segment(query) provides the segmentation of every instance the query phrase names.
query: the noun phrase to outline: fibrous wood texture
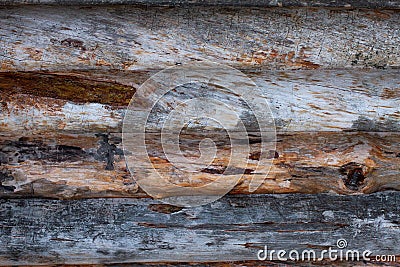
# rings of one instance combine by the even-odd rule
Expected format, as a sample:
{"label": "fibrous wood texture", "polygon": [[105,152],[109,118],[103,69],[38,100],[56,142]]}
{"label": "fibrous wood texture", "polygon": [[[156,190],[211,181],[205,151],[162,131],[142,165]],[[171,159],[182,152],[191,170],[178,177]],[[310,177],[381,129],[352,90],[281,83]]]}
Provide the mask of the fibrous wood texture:
{"label": "fibrous wood texture", "polygon": [[[269,152],[274,165],[258,193],[317,193],[326,192],[347,193],[362,192],[369,193],[390,189],[399,189],[399,120],[398,71],[302,71],[302,72],[253,73],[249,74],[264,90],[275,119],[278,132],[276,150]],[[2,74],[2,128],[1,147],[3,182],[3,196],[34,196],[64,198],[74,198],[98,196],[142,196],[126,168],[121,141],[121,129],[124,106],[136,90],[128,82],[140,83],[148,75],[124,72],[122,76],[116,75],[109,77],[94,75],[100,81],[77,78],[78,74],[67,76],[23,73],[13,74]],[[245,170],[244,180],[235,188],[234,193],[248,193],[248,179],[254,170],[252,166],[260,159],[259,138],[255,134],[251,139],[251,163],[247,166],[236,166]],[[182,185],[201,184],[209,180],[210,176],[221,173],[229,159],[229,154],[221,154],[220,163],[216,164],[195,181],[180,181]],[[208,134],[199,134],[195,131],[205,125],[199,124],[182,137],[186,155],[199,153],[192,145]],[[164,169],[171,165],[165,159],[158,134],[148,134],[149,141],[155,152],[150,156],[160,161],[158,167]],[[214,130],[208,133],[217,142],[220,149],[228,151],[230,143],[225,134]],[[158,110],[148,127],[158,132],[161,126],[155,123],[164,117],[168,110]],[[189,87],[182,87],[176,94],[190,95],[194,93]],[[225,94],[214,89],[212,97],[223,100]],[[246,120],[247,108],[236,109]],[[361,170],[361,175],[353,181],[354,170]],[[237,99],[231,97],[228,102],[238,105]],[[114,80],[121,83],[110,83],[105,80]],[[181,180],[172,176],[172,180]],[[75,92],[82,92],[78,97]]]}
{"label": "fibrous wood texture", "polygon": [[[349,249],[370,250],[377,254],[399,254],[399,193],[381,193],[373,195],[343,196],[322,195],[274,195],[230,196],[209,205],[188,209],[179,209],[150,200],[118,199],[100,199],[75,201],[29,200],[2,200],[0,205],[2,223],[8,226],[1,229],[1,237],[0,258],[2,263],[10,265],[18,264],[89,263],[93,264],[143,262],[234,261],[252,260],[257,262],[257,252],[266,245],[273,249],[297,250],[312,249],[320,251],[329,247],[336,247],[336,240],[342,238],[347,240]],[[337,260],[336,265],[346,264]],[[325,262],[314,262],[315,266]]]}
{"label": "fibrous wood texture", "polygon": [[251,0],[213,0],[215,1],[207,0],[190,0],[192,1],[184,0],[2,0],[0,4],[7,5],[30,4],[62,5],[99,5],[122,4],[128,4],[150,6],[229,6],[262,7],[318,7],[351,8],[391,8],[396,9],[400,7],[400,3],[396,0],[388,1],[370,0],[366,1],[356,0],[347,1],[339,0],[321,0],[317,1],[313,0],[277,0],[273,1]]}
{"label": "fibrous wood texture", "polygon": [[[235,265],[260,266],[279,263],[256,261],[257,251],[267,244],[274,249],[321,249],[334,246],[337,239],[345,237],[351,248],[372,250],[376,254],[400,255],[398,226],[400,178],[400,88],[399,11],[395,9],[356,9],[352,7],[399,8],[396,1],[343,2],[339,1],[307,1],[200,2],[169,1],[161,2],[134,1],[143,6],[4,6],[0,8],[0,169],[1,265],[34,264],[101,264],[150,262],[204,266],[208,262],[236,261]],[[182,209],[152,200],[138,185],[127,170],[121,136],[122,123],[129,101],[141,84],[154,74],[167,67],[206,60],[229,65],[242,71],[257,84],[272,113],[276,127],[276,147],[263,155],[259,149],[259,133],[250,133],[249,165],[235,167],[245,175],[227,197],[203,207]],[[198,144],[205,136],[212,137],[221,153],[216,163],[202,171],[196,180],[185,179],[171,172],[170,180],[182,186],[197,186],[208,182],[223,172],[229,158],[229,141],[223,129],[216,127],[206,132],[207,125],[201,121],[194,126],[188,126],[182,137],[181,147],[187,157],[198,154]],[[164,157],[159,138],[160,122],[170,110],[162,107],[151,115],[149,123],[148,145],[152,148],[150,156],[159,170],[169,170],[171,164]],[[231,103],[251,131],[253,124],[248,109],[237,97],[218,88],[211,88],[208,97]],[[266,157],[272,161],[271,171],[256,192],[249,192],[250,178],[260,157]],[[165,97],[163,107],[171,107],[174,99],[196,97],[192,85],[183,85]],[[265,8],[266,6],[326,6],[347,8]],[[70,4],[74,1],[35,1],[37,3]],[[334,264],[330,261],[304,264]],[[12,3],[34,3],[29,1],[12,1]],[[336,265],[351,266],[344,261]]]}
{"label": "fibrous wood texture", "polygon": [[398,24],[400,13],[396,10],[368,10],[352,9],[348,10],[322,9],[213,8],[205,7],[169,8],[122,7],[57,7],[33,6],[23,7],[15,6],[0,9],[0,16],[3,23],[0,33],[0,44],[2,56],[2,70],[37,70],[106,69],[139,70],[158,69],[192,61],[208,60],[231,65],[235,67],[250,66],[274,69],[301,69],[360,67],[383,68],[399,66],[399,38]]}

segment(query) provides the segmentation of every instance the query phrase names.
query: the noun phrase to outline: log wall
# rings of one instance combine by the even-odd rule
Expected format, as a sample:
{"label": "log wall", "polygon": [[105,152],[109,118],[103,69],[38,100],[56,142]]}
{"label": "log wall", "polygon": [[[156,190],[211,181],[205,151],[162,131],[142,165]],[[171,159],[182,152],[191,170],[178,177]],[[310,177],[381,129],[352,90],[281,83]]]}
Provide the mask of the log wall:
{"label": "log wall", "polygon": [[[395,1],[242,1],[109,1],[129,5],[99,5],[91,0],[77,6],[74,1],[3,1],[0,10],[0,226],[0,265],[78,264],[104,264],[214,266],[249,266],[280,265],[279,261],[257,262],[257,253],[265,244],[274,249],[321,249],[335,247],[337,239],[346,238],[349,248],[396,256],[398,261],[379,265],[396,265],[400,259],[399,243],[400,137],[400,61],[399,2]],[[152,199],[141,189],[127,170],[122,142],[122,123],[128,103],[141,84],[154,74],[167,67],[202,61],[213,61],[239,69],[258,85],[272,113],[276,127],[276,147],[266,154],[273,166],[263,183],[254,193],[248,188],[255,165],[262,155],[257,134],[251,136],[250,165],[234,167],[244,172],[244,176],[229,194],[216,202],[196,208],[174,207]],[[158,133],[161,119],[170,111],[166,109],[154,113],[148,127],[153,131],[148,137],[158,169],[167,171],[171,164],[164,159]],[[222,153],[217,164],[205,169],[194,181],[170,174],[171,181],[185,187],[205,184],[226,167],[230,155]],[[205,137],[198,129],[207,126],[200,123],[183,134],[182,148],[186,155],[197,154],[192,145]],[[249,122],[248,109],[233,95],[227,97],[223,90],[213,88],[213,98],[236,104],[236,112]],[[226,135],[218,127],[209,133],[222,151],[230,150]],[[182,86],[173,97],[193,97],[191,86]],[[325,261],[321,262],[302,262],[303,266],[329,264],[350,266],[354,263]],[[173,104],[173,99],[166,97],[164,105]]]}

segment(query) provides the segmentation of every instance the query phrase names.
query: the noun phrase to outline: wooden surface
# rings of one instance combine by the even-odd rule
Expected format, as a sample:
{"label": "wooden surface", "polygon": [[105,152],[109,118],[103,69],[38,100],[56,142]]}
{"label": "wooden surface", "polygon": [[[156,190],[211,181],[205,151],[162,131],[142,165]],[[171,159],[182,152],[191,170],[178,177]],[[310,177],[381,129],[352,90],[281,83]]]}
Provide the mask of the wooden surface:
{"label": "wooden surface", "polygon": [[321,0],[317,1],[313,0],[285,0],[273,1],[251,0],[189,0],[191,1],[185,0],[2,0],[0,4],[7,5],[30,4],[63,5],[99,5],[122,4],[152,6],[226,6],[259,7],[323,7],[346,8],[389,8],[398,9],[400,6],[400,2],[397,0],[388,1],[372,0],[365,1],[359,0],[351,0],[347,1],[339,0]]}
{"label": "wooden surface", "polygon": [[400,66],[399,42],[400,38],[398,29],[400,14],[398,10],[342,9],[237,8],[207,7],[155,8],[124,6],[88,7],[16,6],[0,8],[0,17],[4,22],[0,30],[0,42],[2,62],[1,71],[16,70],[28,71],[48,70],[53,71],[101,69],[138,70],[159,69],[191,61],[206,60],[230,65],[237,68],[248,67],[260,67],[264,69],[300,69],[365,67],[379,69]]}
{"label": "wooden surface", "polygon": [[[227,1],[221,2],[201,1],[123,1],[139,5],[128,6],[110,5],[89,0],[83,3],[90,6],[62,6],[75,1],[34,1],[50,5],[30,5],[33,1],[4,1],[0,3],[17,5],[0,7],[0,239],[0,265],[68,264],[222,266],[338,265],[398,266],[400,258],[399,244],[400,136],[400,67],[399,1]],[[122,124],[127,105],[139,86],[155,73],[167,67],[206,60],[238,68],[257,84],[272,113],[276,127],[276,147],[265,153],[260,152],[258,133],[252,133],[248,166],[234,166],[245,174],[230,194],[215,203],[195,208],[178,208],[152,199],[141,189],[127,170],[121,138]],[[261,262],[256,260],[256,252],[266,244],[273,249],[325,249],[336,244],[338,238],[346,238],[351,249],[370,249],[375,254],[397,255],[397,263],[310,262]],[[211,130],[201,121],[182,134],[182,147],[187,156],[198,155],[197,145],[204,136],[212,137],[221,151],[217,163],[203,170],[195,180],[183,179],[170,171],[169,179],[180,186],[202,185],[223,171],[229,158],[229,143],[222,129],[215,127]],[[160,108],[150,117],[148,143],[156,169],[169,171],[171,163],[166,160],[160,145],[158,122],[171,110]],[[234,95],[228,95],[219,88],[211,88],[207,96],[230,103],[251,130],[253,121],[246,106]],[[264,156],[272,162],[271,170],[257,191],[250,194],[248,185],[255,165]],[[175,99],[196,97],[192,86],[185,85],[166,96],[161,107],[172,107]],[[310,6],[315,8],[284,8]]]}
{"label": "wooden surface", "polygon": [[343,238],[347,240],[349,249],[370,250],[377,254],[400,254],[399,205],[399,194],[390,192],[369,195],[346,196],[293,194],[289,195],[272,195],[230,196],[209,205],[187,209],[177,209],[153,200],[115,199],[102,199],[71,201],[37,200],[32,199],[12,200],[1,200],[0,217],[2,222],[0,255],[1,263],[11,265],[33,263],[39,264],[66,263],[72,264],[87,263],[95,264],[110,263],[149,262],[230,261],[257,260],[257,252],[266,245],[273,249],[297,250],[312,249],[320,251],[330,246],[335,247],[337,239]]}
{"label": "wooden surface", "polygon": [[[390,189],[399,189],[400,138],[399,133],[399,71],[338,71],[319,71],[249,72],[249,76],[259,83],[271,108],[277,129],[277,145],[267,153],[273,164],[264,182],[256,193],[313,193],[334,192],[344,194],[352,194],[356,192],[370,193]],[[136,84],[140,84],[149,77],[150,73],[120,72],[113,74],[92,73],[82,78],[86,73],[76,73],[65,75],[22,73],[1,73],[2,104],[0,148],[3,196],[35,196],[65,199],[95,197],[140,197],[144,195],[127,171],[122,147],[121,130],[124,107],[135,92]],[[214,179],[225,169],[230,156],[224,152],[219,155],[220,162],[215,164],[193,180],[183,180],[170,171],[171,164],[165,159],[158,134],[149,134],[148,138],[153,152],[152,157],[159,169],[167,172],[172,180],[181,185],[201,185]],[[251,140],[250,162],[248,166],[234,166],[245,173],[244,179],[238,184],[232,193],[249,193],[248,185],[260,156],[259,138],[255,135]],[[208,135],[195,133],[205,125],[200,124],[188,128],[188,134],[182,137],[186,144],[184,150],[186,155],[198,154],[198,149],[191,146]],[[220,150],[228,152],[230,143],[221,129],[213,129],[207,133],[217,143]],[[236,97],[228,97],[226,103],[237,106],[236,111],[251,128],[252,122],[246,115],[250,112],[244,107],[239,106]],[[160,130],[159,120],[163,120],[169,110],[160,110],[154,114],[148,127],[156,132]],[[181,87],[173,96],[196,96],[190,87]],[[209,99],[223,100],[226,96],[223,91],[213,88]],[[171,106],[176,98],[166,97],[166,106]],[[362,170],[362,175],[352,180],[355,170]]]}
{"label": "wooden surface", "polygon": [[[350,131],[397,132],[400,128],[400,112],[398,108],[400,101],[400,70],[325,70],[283,71],[263,71],[246,69],[242,71],[260,87],[260,97],[267,102],[274,118],[278,132]],[[103,73],[93,71],[87,72],[75,71],[55,75],[46,73],[0,73],[0,86],[2,102],[1,125],[3,132],[16,132],[20,134],[47,133],[56,131],[60,133],[81,133],[120,132],[122,128],[122,120],[125,109],[139,85],[146,81],[156,71],[138,72],[124,71]],[[206,96],[218,100],[223,100],[234,107],[236,112],[245,120],[245,114],[249,112],[249,108],[240,103],[240,96],[227,96],[223,89],[209,88]],[[167,106],[177,99],[188,97],[196,97],[196,90],[188,86],[182,86],[164,98],[162,104]],[[161,127],[155,122],[171,110],[165,109],[159,111],[150,118],[147,129],[158,131]],[[206,126],[200,122],[191,128]],[[248,121],[249,128],[252,122]]]}

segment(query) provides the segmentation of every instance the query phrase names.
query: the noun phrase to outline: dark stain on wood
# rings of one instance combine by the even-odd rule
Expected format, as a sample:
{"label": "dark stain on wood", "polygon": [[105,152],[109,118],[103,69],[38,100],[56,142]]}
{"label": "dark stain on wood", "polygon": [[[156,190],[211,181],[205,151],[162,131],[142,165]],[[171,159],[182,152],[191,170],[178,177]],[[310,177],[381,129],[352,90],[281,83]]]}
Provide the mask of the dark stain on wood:
{"label": "dark stain on wood", "polygon": [[106,165],[105,170],[114,170],[114,157],[117,155],[122,156],[124,155],[123,150],[118,148],[115,144],[110,143],[109,136],[106,134],[96,134],[96,136],[100,137],[99,145],[100,145],[95,156],[96,159],[99,160],[106,162]]}
{"label": "dark stain on wood", "polygon": [[[12,192],[16,189],[15,186],[7,186],[3,185],[3,182],[10,181],[14,179],[14,177],[12,176],[10,171],[6,170],[1,170],[0,168],[0,190],[3,191],[8,192]],[[1,163],[0,165],[1,167]]]}
{"label": "dark stain on wood", "polygon": [[10,73],[6,73],[0,73],[0,89],[2,101],[6,101],[8,96],[15,94],[26,94],[39,97],[47,97],[72,101],[78,103],[99,103],[114,106],[127,106],[136,90],[132,87],[111,82],[95,81],[71,76],[24,72]]}
{"label": "dark stain on wood", "polygon": [[86,49],[84,45],[84,42],[80,40],[71,38],[66,38],[68,39],[65,39],[60,42],[62,45],[72,47],[81,49],[83,51],[87,50]]}
{"label": "dark stain on wood", "polygon": [[28,160],[40,160],[52,162],[78,161],[84,159],[89,155],[80,147],[54,144],[54,145],[45,144],[40,140],[31,140],[28,138],[21,137],[18,141],[7,141],[3,143],[0,143],[0,154],[1,162],[7,164],[15,164],[27,161]]}
{"label": "dark stain on wood", "polygon": [[175,213],[182,210],[184,208],[166,204],[151,204],[148,206],[149,210],[160,213],[169,214]]}

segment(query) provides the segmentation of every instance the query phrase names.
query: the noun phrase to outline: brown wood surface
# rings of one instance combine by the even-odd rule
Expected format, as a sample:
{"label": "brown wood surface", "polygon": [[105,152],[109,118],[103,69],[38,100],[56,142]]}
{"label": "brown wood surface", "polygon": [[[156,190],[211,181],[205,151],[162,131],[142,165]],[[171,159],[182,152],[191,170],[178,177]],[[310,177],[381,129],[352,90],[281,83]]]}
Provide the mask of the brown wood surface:
{"label": "brown wood surface", "polygon": [[[399,132],[399,71],[320,71],[249,73],[265,92],[277,126],[277,144],[262,157],[267,157],[274,163],[264,182],[256,193],[315,193],[332,192],[344,194],[369,193],[391,189],[399,190],[400,137]],[[67,75],[35,73],[9,73],[1,74],[2,103],[0,148],[2,180],[2,195],[9,197],[33,196],[65,199],[96,197],[143,197],[144,195],[126,169],[121,137],[121,130],[124,108],[137,88],[135,84],[143,83],[152,73],[120,72],[116,74],[92,73],[83,79],[84,71]],[[182,179],[170,169],[173,165],[166,160],[160,141],[160,135],[148,133],[149,145],[153,153],[149,155],[160,171],[165,171],[171,180],[183,186],[200,186],[221,176],[228,163],[230,142],[225,134],[216,129],[199,134],[202,124],[187,129],[189,133],[182,135],[184,155],[195,155],[199,153],[196,143],[209,136],[219,145],[219,161],[201,172],[194,180]],[[232,193],[249,193],[248,185],[260,156],[259,133],[250,138],[251,152],[243,157],[250,159],[248,165],[234,166],[245,174]],[[195,92],[190,86],[181,88],[177,95],[185,97]],[[214,88],[211,98],[222,99],[227,95]],[[169,110],[153,113],[155,122],[161,120]],[[160,124],[150,122],[149,128],[159,132]],[[232,96],[226,101],[236,106],[237,100]],[[238,114],[246,114],[247,108],[237,108]],[[166,97],[167,106],[174,98]],[[336,84],[332,86],[332,82],[339,78]],[[251,120],[244,116],[244,122]]]}

